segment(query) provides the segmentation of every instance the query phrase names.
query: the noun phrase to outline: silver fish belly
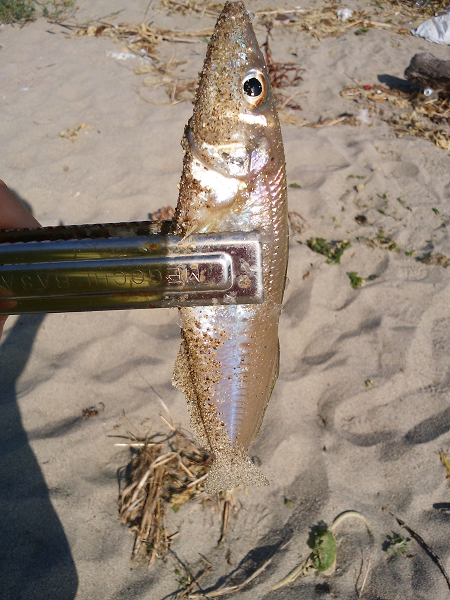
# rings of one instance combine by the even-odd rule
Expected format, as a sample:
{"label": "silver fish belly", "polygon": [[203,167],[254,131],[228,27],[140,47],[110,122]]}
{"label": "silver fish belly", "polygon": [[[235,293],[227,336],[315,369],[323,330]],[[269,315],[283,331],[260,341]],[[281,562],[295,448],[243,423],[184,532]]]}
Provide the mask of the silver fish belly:
{"label": "silver fish belly", "polygon": [[223,9],[209,44],[194,103],[194,113],[186,127],[183,139],[184,159],[179,198],[174,220],[174,232],[185,237],[197,233],[261,231],[264,237],[263,252],[264,301],[261,305],[231,305],[180,309],[182,340],[172,381],[187,397],[192,427],[200,444],[214,453],[214,460],[205,488],[209,494],[241,485],[267,485],[268,481],[248,457],[247,451],[258,432],[278,374],[279,357],[278,324],[285,282],[288,253],[288,233],[285,162],[280,128],[266,66],[243,2],[228,2]]}

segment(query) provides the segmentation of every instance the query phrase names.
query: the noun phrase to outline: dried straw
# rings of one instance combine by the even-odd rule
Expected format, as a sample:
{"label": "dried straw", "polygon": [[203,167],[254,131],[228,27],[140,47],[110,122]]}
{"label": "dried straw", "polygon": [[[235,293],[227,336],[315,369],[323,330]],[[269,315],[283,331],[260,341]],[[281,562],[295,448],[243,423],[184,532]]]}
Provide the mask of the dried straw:
{"label": "dried straw", "polygon": [[437,146],[446,150],[450,149],[450,107],[449,100],[438,95],[425,100],[414,92],[408,92],[396,89],[390,89],[382,85],[370,86],[347,87],[340,93],[343,97],[352,101],[362,108],[367,108],[371,115],[377,114],[383,121],[388,123],[396,137],[400,138],[409,135],[429,139]]}
{"label": "dried straw", "polygon": [[164,437],[160,434],[150,438],[127,433],[130,448],[135,455],[128,468],[127,484],[120,497],[119,510],[122,522],[128,525],[136,537],[131,557],[134,559],[143,554],[148,556],[148,566],[151,566],[156,558],[161,558],[166,554],[175,535],[170,535],[165,525],[165,515],[168,505],[177,513],[182,504],[188,501],[196,500],[217,508],[222,517],[221,533],[219,543],[223,543],[226,536],[228,517],[231,510],[237,510],[237,504],[234,493],[229,491],[208,496],[204,491],[204,484],[212,462],[212,455],[199,447],[179,430],[173,427],[171,433]]}

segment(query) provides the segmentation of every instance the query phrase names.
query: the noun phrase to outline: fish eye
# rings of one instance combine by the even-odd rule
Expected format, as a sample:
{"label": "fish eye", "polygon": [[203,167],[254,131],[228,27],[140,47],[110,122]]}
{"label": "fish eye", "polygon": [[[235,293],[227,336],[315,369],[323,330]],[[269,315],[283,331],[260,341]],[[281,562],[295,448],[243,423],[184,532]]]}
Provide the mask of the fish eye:
{"label": "fish eye", "polygon": [[265,76],[263,72],[258,70],[251,70],[246,75],[243,81],[242,87],[245,100],[250,106],[252,108],[259,106],[265,99],[267,91],[267,85]]}

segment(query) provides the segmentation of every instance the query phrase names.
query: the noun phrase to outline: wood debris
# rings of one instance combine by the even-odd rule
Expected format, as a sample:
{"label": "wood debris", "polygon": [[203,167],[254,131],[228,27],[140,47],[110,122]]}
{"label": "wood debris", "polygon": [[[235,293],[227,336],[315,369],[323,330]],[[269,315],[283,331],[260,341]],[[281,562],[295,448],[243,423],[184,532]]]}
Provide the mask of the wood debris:
{"label": "wood debris", "polygon": [[430,53],[417,53],[411,60],[410,64],[406,69],[404,74],[406,78],[419,86],[423,90],[429,88],[428,92],[446,98],[450,98],[450,61],[444,61],[437,58]]}

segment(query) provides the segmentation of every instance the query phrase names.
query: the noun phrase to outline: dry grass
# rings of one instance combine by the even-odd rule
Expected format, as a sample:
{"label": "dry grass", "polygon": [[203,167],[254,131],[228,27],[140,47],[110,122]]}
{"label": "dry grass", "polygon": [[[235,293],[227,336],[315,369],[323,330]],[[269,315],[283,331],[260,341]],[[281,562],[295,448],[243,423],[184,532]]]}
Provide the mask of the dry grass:
{"label": "dry grass", "polygon": [[233,510],[237,510],[237,504],[233,490],[208,496],[204,491],[204,484],[212,462],[212,454],[200,448],[178,429],[170,425],[171,431],[168,435],[158,434],[150,436],[127,431],[125,445],[129,446],[134,456],[127,468],[126,486],[122,491],[119,502],[119,509],[122,522],[128,525],[136,537],[132,553],[133,559],[143,555],[147,557],[149,566],[158,558],[163,558],[169,549],[171,541],[178,533],[169,534],[164,518],[169,507],[176,513],[184,503],[191,501],[199,501],[218,510],[221,516],[221,533],[218,543],[222,544],[225,539],[229,514]]}
{"label": "dry grass", "polygon": [[212,29],[208,28],[196,31],[179,31],[152,27],[144,21],[140,24],[124,23],[115,24],[108,21],[97,21],[99,22],[78,26],[71,26],[75,35],[80,36],[94,37],[104,36],[112,38],[125,43],[128,49],[136,54],[143,55],[152,56],[158,44],[163,41],[188,43],[195,41],[195,38],[203,38],[212,34]]}
{"label": "dry grass", "polygon": [[370,115],[376,115],[389,124],[395,136],[400,138],[409,135],[429,139],[437,146],[446,150],[450,149],[450,105],[448,99],[436,95],[425,100],[419,95],[396,89],[390,89],[382,85],[366,86],[346,87],[340,94],[345,98],[351,100],[360,108],[368,108]]}
{"label": "dry grass", "polygon": [[414,1],[408,0],[384,0],[387,4],[401,11],[409,17],[413,19],[418,17],[422,19],[434,16],[438,13],[444,11],[448,4],[448,0],[418,0]]}
{"label": "dry grass", "polygon": [[218,3],[207,0],[162,0],[161,6],[168,10],[169,13],[175,13],[184,15],[191,14],[196,14],[201,17],[206,16],[216,18],[219,16],[223,7],[223,3]]}
{"label": "dry grass", "polygon": [[343,6],[331,4],[322,8],[261,11],[255,13],[256,19],[264,22],[274,19],[276,23],[284,27],[286,26],[295,31],[305,31],[318,40],[328,37],[338,37],[352,30],[360,35],[365,33],[370,29],[384,29],[399,34],[410,34],[409,29],[405,28],[401,22],[406,18],[398,11],[387,11],[382,14],[382,21],[379,15],[370,14],[369,10],[354,11],[353,16],[344,22],[337,17],[337,10]]}

